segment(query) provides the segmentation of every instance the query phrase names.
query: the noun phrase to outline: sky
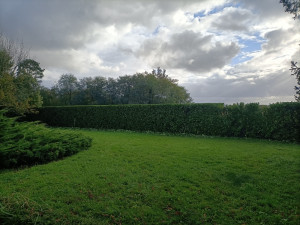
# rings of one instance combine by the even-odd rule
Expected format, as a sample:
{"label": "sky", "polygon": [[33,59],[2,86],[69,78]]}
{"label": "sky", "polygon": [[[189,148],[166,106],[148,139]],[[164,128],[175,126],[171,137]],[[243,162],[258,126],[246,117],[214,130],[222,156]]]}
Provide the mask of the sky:
{"label": "sky", "polygon": [[290,61],[300,61],[300,20],[294,20],[292,15],[285,12],[278,0],[165,0],[4,0],[0,0],[0,33],[13,40],[22,40],[24,46],[30,50],[30,57],[39,62],[41,67],[45,68],[43,86],[52,87],[62,74],[73,73],[77,78],[101,76],[115,78],[125,75],[132,75],[138,72],[151,71],[158,67],[165,68],[170,78],[177,79],[180,86],[184,86],[196,103],[216,102],[225,104],[258,102],[262,104],[294,101],[296,78],[290,75]]}

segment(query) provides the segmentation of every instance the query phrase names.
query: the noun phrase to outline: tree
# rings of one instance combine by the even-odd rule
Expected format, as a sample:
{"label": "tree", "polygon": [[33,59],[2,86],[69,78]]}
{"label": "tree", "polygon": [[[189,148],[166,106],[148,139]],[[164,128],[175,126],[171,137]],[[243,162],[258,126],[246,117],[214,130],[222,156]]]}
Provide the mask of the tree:
{"label": "tree", "polygon": [[298,86],[296,86],[293,88],[297,91],[296,92],[295,98],[297,102],[300,102],[300,67],[297,66],[297,62],[292,61],[291,64],[291,74],[295,76],[296,76]]}
{"label": "tree", "polygon": [[50,88],[45,87],[41,87],[40,92],[41,97],[42,95],[43,105],[44,106],[56,106],[61,104],[60,101],[57,88],[54,87]]}
{"label": "tree", "polygon": [[10,56],[4,49],[0,50],[0,105],[2,105],[10,108],[15,106],[16,104],[16,97],[15,95],[16,89],[14,81],[14,77],[10,72],[10,71],[13,66],[12,58]]}
{"label": "tree", "polygon": [[156,70],[154,69],[152,70],[152,74],[160,78],[166,78],[169,76],[167,75],[166,74],[166,69],[161,69],[159,66]]}
{"label": "tree", "polygon": [[286,12],[290,13],[294,15],[294,19],[298,18],[299,20],[300,16],[300,0],[280,0],[280,3],[282,3],[284,8],[285,8],[285,12]]}
{"label": "tree", "polygon": [[142,73],[137,73],[133,75],[128,75],[122,76],[116,79],[100,77],[89,77],[83,78],[78,81],[76,77],[72,74],[65,74],[61,76],[57,84],[52,89],[43,88],[42,95],[44,99],[45,105],[76,105],[89,105],[120,104],[154,104],[177,103],[190,103],[192,100],[189,94],[185,89],[177,84],[177,80],[171,78],[166,74],[166,70],[161,70],[159,67],[157,71],[150,73],[146,72]]}
{"label": "tree", "polygon": [[72,74],[62,74],[60,78],[55,86],[58,92],[58,94],[61,100],[63,105],[69,105],[73,104],[73,98],[75,94],[75,93],[78,89],[78,82],[76,77]]}
{"label": "tree", "polygon": [[3,105],[8,108],[15,113],[20,114],[31,111],[35,108],[42,106],[42,99],[40,93],[40,80],[43,76],[44,69],[41,69],[39,63],[33,60],[28,58],[28,51],[24,50],[23,44],[18,44],[9,39],[2,35],[0,35],[0,105]]}
{"label": "tree", "polygon": [[[285,8],[285,11],[294,15],[294,19],[298,18],[299,20],[300,18],[300,0],[280,0],[280,3],[282,3],[284,8]],[[296,93],[295,98],[297,102],[300,102],[300,73],[300,69],[297,65],[297,62],[293,61],[291,61],[291,75],[295,76],[297,81],[297,83],[299,86],[295,86],[294,88],[296,91]]]}
{"label": "tree", "polygon": [[43,76],[44,69],[41,68],[39,63],[31,59],[26,59],[22,61],[17,65],[17,70],[15,78],[15,82],[17,89],[16,96],[17,94],[18,103],[19,105],[23,105],[24,109],[25,110],[30,108],[34,108],[41,107],[42,105],[42,99],[40,93],[40,86],[41,80]]}
{"label": "tree", "polygon": [[[43,76],[43,72],[44,70],[40,68],[39,63],[31,59],[26,59],[20,62],[16,65],[14,70],[14,63],[13,58],[10,54],[5,48],[5,46],[0,46],[0,104],[8,108],[15,113],[20,114],[31,111],[35,108],[42,106],[42,99],[39,91],[40,87],[40,80]],[[13,72],[18,71],[15,73]]]}
{"label": "tree", "polygon": [[75,97],[75,104],[91,105],[98,104],[106,104],[106,95],[105,91],[104,91],[107,84],[107,82],[106,78],[97,76],[93,78],[89,77],[84,78],[79,81],[78,86],[78,91]]}
{"label": "tree", "polygon": [[167,74],[166,75],[166,70],[162,70],[158,67],[157,71],[153,70],[152,73],[145,72],[136,74],[131,76],[126,76],[120,77],[117,81],[118,87],[121,94],[121,104],[155,104],[178,103],[190,103],[192,100],[186,90],[182,87],[177,84],[177,80],[169,78]]}
{"label": "tree", "polygon": [[38,80],[43,78],[43,73],[45,69],[41,69],[39,63],[31,59],[25,59],[18,64],[17,69],[17,76],[19,76],[21,74],[30,74],[34,79]]}
{"label": "tree", "polygon": [[15,73],[19,64],[26,59],[30,58],[29,57],[29,51],[25,49],[22,42],[17,42],[4,36],[4,35],[0,33],[0,49],[1,51],[5,51],[10,57],[10,58],[12,65],[10,68],[10,72]]}
{"label": "tree", "polygon": [[105,88],[106,98],[106,104],[120,104],[120,100],[121,96],[120,90],[118,84],[118,83],[115,79],[111,78],[108,78],[107,80],[107,84]]}
{"label": "tree", "polygon": [[9,73],[11,69],[13,66],[12,58],[11,57],[4,49],[0,49],[0,74],[7,73]]}

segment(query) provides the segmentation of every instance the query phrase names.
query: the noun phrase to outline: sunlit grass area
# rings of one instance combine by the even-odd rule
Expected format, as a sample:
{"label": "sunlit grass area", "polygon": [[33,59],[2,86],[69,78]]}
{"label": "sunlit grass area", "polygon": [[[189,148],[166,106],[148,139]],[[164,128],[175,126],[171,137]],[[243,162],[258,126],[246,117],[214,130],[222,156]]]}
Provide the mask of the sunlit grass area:
{"label": "sunlit grass area", "polygon": [[248,139],[172,136],[127,132],[97,131],[79,131],[93,139],[93,146],[88,150],[55,162],[18,170],[1,170],[0,175],[0,224],[155,224],[299,224],[300,150],[299,145]]}

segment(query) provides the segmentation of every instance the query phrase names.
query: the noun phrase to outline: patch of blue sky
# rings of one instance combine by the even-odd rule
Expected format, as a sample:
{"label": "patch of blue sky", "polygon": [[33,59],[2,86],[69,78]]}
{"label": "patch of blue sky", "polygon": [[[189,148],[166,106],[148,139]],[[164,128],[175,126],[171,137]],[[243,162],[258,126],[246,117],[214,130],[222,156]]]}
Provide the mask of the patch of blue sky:
{"label": "patch of blue sky", "polygon": [[234,65],[239,64],[250,60],[254,57],[249,53],[257,52],[262,50],[262,45],[265,41],[265,40],[257,35],[255,35],[255,39],[243,39],[239,37],[238,36],[239,43],[241,47],[241,50],[239,54],[231,60],[231,65]]}
{"label": "patch of blue sky", "polygon": [[152,35],[155,35],[159,33],[159,30],[161,26],[157,26],[152,33]]}
{"label": "patch of blue sky", "polygon": [[201,18],[206,16],[209,15],[218,13],[224,10],[224,8],[231,7],[239,8],[240,6],[240,4],[238,3],[227,3],[221,6],[216,7],[211,10],[207,12],[208,11],[204,10],[194,13],[194,18],[196,18],[201,19]]}
{"label": "patch of blue sky", "polygon": [[242,46],[242,50],[246,52],[251,52],[260,51],[261,49],[262,44],[265,42],[265,39],[262,38],[257,35],[256,34],[254,39],[246,39],[238,38],[240,46],[241,44]]}
{"label": "patch of blue sky", "polygon": [[156,36],[160,31],[160,29],[166,27],[162,25],[158,25],[154,30],[152,33],[153,36]]}
{"label": "patch of blue sky", "polygon": [[195,18],[199,18],[204,17],[206,16],[205,11],[205,10],[201,11],[200,11],[193,14],[194,19]]}
{"label": "patch of blue sky", "polygon": [[252,56],[248,56],[246,55],[242,52],[240,53],[232,59],[230,65],[232,66],[248,61],[252,59],[253,58]]}

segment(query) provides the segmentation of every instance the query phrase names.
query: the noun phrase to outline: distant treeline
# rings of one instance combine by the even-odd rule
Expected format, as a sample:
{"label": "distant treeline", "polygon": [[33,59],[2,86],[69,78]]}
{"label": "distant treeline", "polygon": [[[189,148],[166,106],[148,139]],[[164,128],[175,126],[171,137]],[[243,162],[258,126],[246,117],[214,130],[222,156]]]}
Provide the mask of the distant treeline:
{"label": "distant treeline", "polygon": [[66,74],[62,75],[56,85],[49,89],[45,87],[41,89],[41,95],[43,99],[43,106],[83,105],[99,105],[122,104],[147,104],[184,103],[188,103],[192,101],[190,96],[185,89],[177,84],[177,80],[169,78],[165,73],[165,70],[158,69],[149,73],[145,72],[132,75],[122,76],[116,79],[97,76],[99,77],[87,77],[79,80],[72,74]]}
{"label": "distant treeline", "polygon": [[150,73],[146,72],[129,75],[122,76],[116,79],[103,77],[87,77],[79,80],[72,74],[66,74],[62,75],[56,85],[51,88],[42,87],[41,82],[44,75],[44,71],[38,62],[29,58],[29,52],[25,50],[22,44],[14,42],[0,34],[0,106],[3,106],[11,112],[15,114],[21,114],[30,112],[42,106],[46,106],[83,105],[99,105],[122,104],[145,104],[188,103],[192,101],[190,96],[185,89],[177,84],[177,80],[169,78],[165,70],[158,68]]}
{"label": "distant treeline", "polygon": [[245,104],[241,103],[232,105],[216,104],[172,104],[150,105],[132,105],[98,106],[80,106],[58,107],[44,107],[39,109],[40,113],[33,116],[32,120],[40,120],[52,126],[89,128],[104,129],[119,129],[139,131],[146,131],[176,133],[185,133],[201,135],[237,137],[247,137],[265,139],[270,139],[284,141],[300,141],[300,103],[290,102],[292,103],[278,103],[267,106],[261,106],[257,103]]}

